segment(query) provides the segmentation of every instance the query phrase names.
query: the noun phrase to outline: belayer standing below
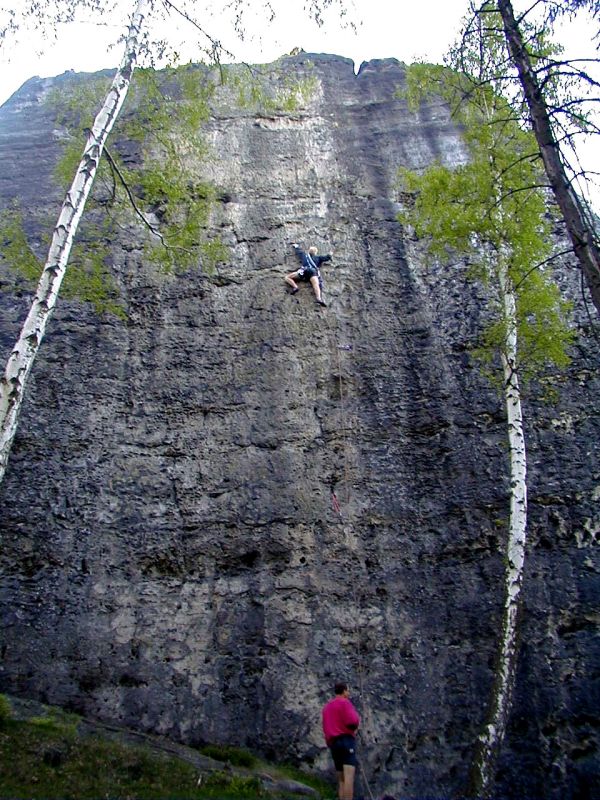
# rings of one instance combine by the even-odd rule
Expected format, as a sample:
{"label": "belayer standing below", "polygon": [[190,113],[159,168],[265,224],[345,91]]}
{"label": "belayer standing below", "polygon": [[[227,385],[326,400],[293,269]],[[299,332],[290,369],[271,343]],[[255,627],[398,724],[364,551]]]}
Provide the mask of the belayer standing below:
{"label": "belayer standing below", "polygon": [[289,274],[285,277],[285,281],[293,288],[291,294],[297,293],[299,288],[295,280],[304,281],[309,281],[313,289],[317,303],[322,306],[327,306],[322,297],[321,291],[322,283],[320,269],[321,264],[328,261],[332,258],[331,254],[319,256],[317,247],[312,246],[305,252],[296,243],[292,244],[302,266],[296,271]]}
{"label": "belayer standing below", "polygon": [[348,686],[345,682],[337,682],[334,687],[335,697],[328,702],[322,709],[322,719],[323,731],[326,743],[330,749],[337,775],[339,800],[352,800],[353,795],[355,771],[358,764],[356,755],[355,736],[360,724],[360,717],[349,698],[350,694]]}

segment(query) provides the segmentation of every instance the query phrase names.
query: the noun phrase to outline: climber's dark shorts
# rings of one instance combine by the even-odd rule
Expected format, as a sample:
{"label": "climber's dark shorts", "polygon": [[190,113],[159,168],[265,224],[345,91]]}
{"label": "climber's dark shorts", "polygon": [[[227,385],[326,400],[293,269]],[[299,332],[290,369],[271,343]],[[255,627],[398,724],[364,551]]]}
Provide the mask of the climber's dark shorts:
{"label": "climber's dark shorts", "polygon": [[331,743],[330,748],[334,763],[337,772],[343,772],[343,766],[346,765],[357,767],[358,764],[355,749],[355,737],[351,735],[342,735],[335,738]]}
{"label": "climber's dark shorts", "polygon": [[314,277],[318,275],[318,271],[310,267],[305,267],[298,271],[297,276],[298,280],[302,281],[309,282],[311,277]]}

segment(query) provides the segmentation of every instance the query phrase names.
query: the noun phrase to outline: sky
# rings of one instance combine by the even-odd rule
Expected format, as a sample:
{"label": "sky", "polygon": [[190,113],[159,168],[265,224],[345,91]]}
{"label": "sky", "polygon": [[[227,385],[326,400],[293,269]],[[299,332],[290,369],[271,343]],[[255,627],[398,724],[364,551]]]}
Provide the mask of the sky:
{"label": "sky", "polygon": [[[355,29],[340,24],[339,0],[335,0],[321,27],[317,26],[303,8],[307,0],[270,0],[276,16],[272,22],[267,21],[264,9],[265,0],[247,0],[248,12],[245,19],[246,37],[242,42],[234,34],[231,18],[223,11],[228,4],[222,0],[187,1],[197,6],[203,27],[241,62],[264,63],[272,61],[296,47],[312,52],[330,53],[353,59],[356,71],[364,60],[392,57],[408,63],[420,59],[439,63],[457,35],[461,21],[468,8],[468,0],[345,0],[347,15],[355,24]],[[120,61],[122,44],[115,44],[126,29],[134,0],[114,0],[114,12],[96,18],[86,17],[60,27],[55,36],[24,30],[16,41],[10,40],[0,45],[0,105],[29,78],[58,75],[68,70],[87,72],[116,67]],[[569,55],[599,57],[590,41],[590,21],[584,19],[564,26],[559,36]],[[189,24],[181,19],[159,22],[161,34],[168,30],[168,38],[184,62],[198,59],[198,54],[189,44],[195,33]],[[600,135],[580,149],[586,168],[600,170]],[[0,26],[2,22],[2,7],[21,7],[23,0],[0,0]],[[600,210],[600,187],[594,190],[594,205]],[[516,9],[525,0],[513,0]]]}
{"label": "sky", "polygon": [[[267,22],[260,0],[250,0],[251,10],[246,19],[247,39],[241,43],[233,33],[231,22],[222,12],[223,3],[211,3],[219,9],[213,17],[204,11],[207,1],[200,17],[205,29],[241,60],[256,63],[269,62],[296,47],[312,52],[326,52],[348,57],[355,61],[357,70],[362,61],[379,58],[395,57],[403,61],[413,61],[420,57],[439,61],[458,29],[461,17],[466,11],[469,0],[423,0],[419,3],[402,0],[347,0],[348,15],[356,24],[356,31],[341,25],[337,6],[325,15],[325,24],[319,28],[304,9],[302,0],[271,0],[276,14],[272,23]],[[81,21],[60,27],[55,41],[32,34],[13,44],[0,48],[0,104],[26,80],[34,75],[42,77],[59,74],[67,70],[90,71],[116,66],[120,57],[120,48],[110,47],[127,26],[127,10],[133,5],[131,1],[118,3],[118,13],[92,21]],[[170,40],[174,42],[194,35],[194,29],[181,19],[181,24],[171,25]],[[196,56],[189,47],[179,47],[179,52],[186,61]],[[14,0],[7,5],[19,6],[20,0]]]}

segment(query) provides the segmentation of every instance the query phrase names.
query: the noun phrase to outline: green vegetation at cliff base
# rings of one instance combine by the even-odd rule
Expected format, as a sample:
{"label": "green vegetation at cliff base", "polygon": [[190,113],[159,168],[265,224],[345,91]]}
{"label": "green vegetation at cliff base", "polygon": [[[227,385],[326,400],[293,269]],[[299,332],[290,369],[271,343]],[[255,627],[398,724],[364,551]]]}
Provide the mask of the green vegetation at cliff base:
{"label": "green vegetation at cliff base", "polygon": [[[0,696],[0,797],[15,800],[96,800],[103,798],[114,800],[179,800],[262,798],[266,800],[279,800],[311,794],[313,798],[332,797],[327,785],[297,770],[269,765],[247,752],[233,748],[212,746],[204,748],[206,755],[223,763],[211,769],[199,768],[184,758],[160,751],[154,747],[136,745],[98,733],[83,732],[80,718],[52,708],[46,708],[42,716],[19,719],[13,718],[10,705],[4,696]],[[286,792],[285,783],[290,780],[300,781],[306,785],[306,793]]]}

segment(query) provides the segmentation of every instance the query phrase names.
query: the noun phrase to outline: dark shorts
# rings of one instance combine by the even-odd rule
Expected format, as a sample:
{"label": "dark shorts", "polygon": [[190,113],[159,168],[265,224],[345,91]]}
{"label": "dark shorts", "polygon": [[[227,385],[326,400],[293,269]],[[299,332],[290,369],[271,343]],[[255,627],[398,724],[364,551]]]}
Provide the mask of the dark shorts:
{"label": "dark shorts", "polygon": [[344,765],[358,767],[355,744],[356,745],[354,736],[348,734],[339,736],[334,739],[330,746],[331,752],[335,766],[336,772],[342,772]]}
{"label": "dark shorts", "polygon": [[303,281],[309,282],[311,277],[314,277],[318,275],[317,271],[310,267],[301,268],[298,272],[298,280]]}

